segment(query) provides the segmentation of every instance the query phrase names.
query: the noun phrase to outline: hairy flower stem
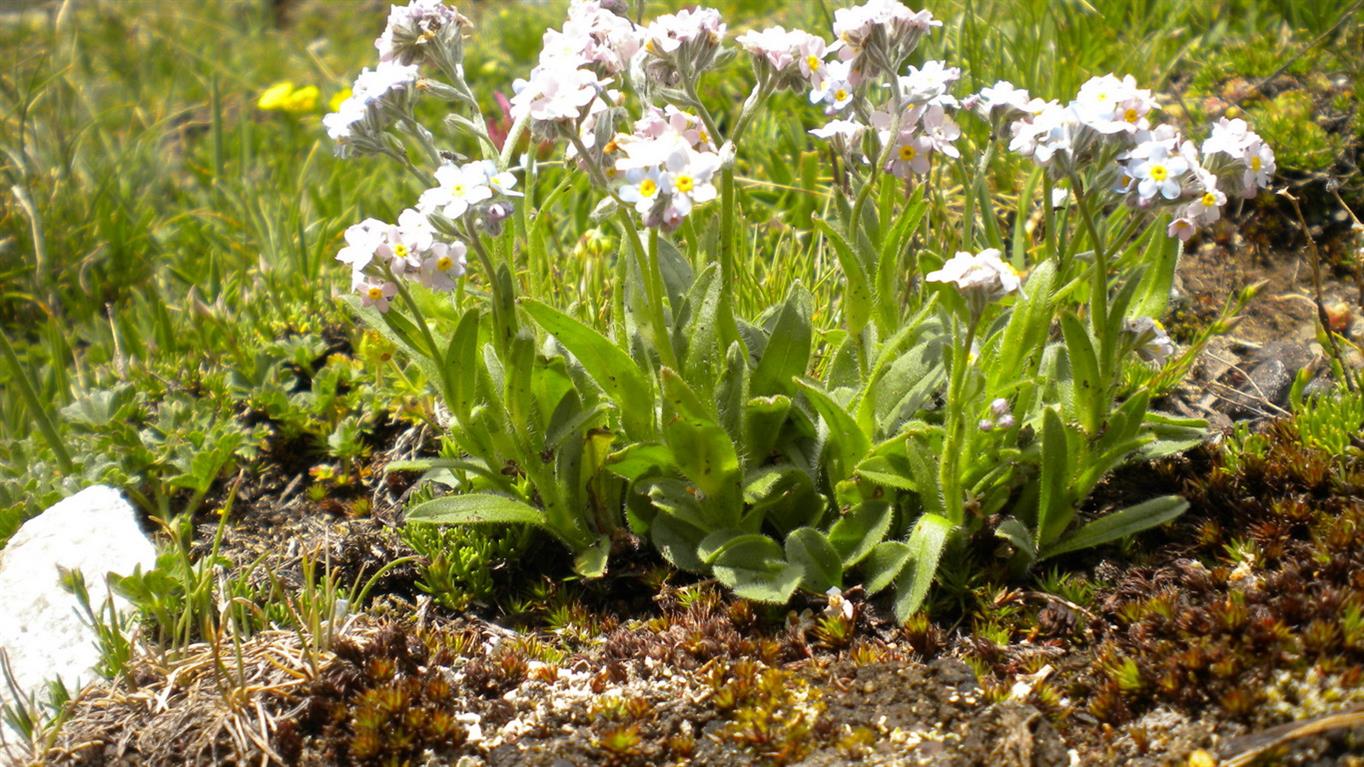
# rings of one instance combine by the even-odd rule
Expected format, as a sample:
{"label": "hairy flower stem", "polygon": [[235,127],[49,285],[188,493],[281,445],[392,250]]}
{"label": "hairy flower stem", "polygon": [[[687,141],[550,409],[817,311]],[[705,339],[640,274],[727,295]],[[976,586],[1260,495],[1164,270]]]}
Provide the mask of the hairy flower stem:
{"label": "hairy flower stem", "polygon": [[[1106,330],[1108,319],[1108,262],[1105,243],[1101,236],[1092,212],[1082,183],[1073,170],[1070,174],[1073,195],[1087,231],[1093,241],[1095,258],[1093,266],[1091,291],[1092,323],[1096,339],[1106,347]],[[1101,377],[1106,379],[1109,371],[1101,370]]]}
{"label": "hairy flower stem", "polygon": [[498,160],[498,169],[503,172],[510,166],[515,150],[530,122],[530,114],[528,110],[519,116],[513,123],[506,136]]}
{"label": "hairy flower stem", "polygon": [[595,183],[607,192],[617,204],[617,219],[620,223],[624,234],[629,237],[631,246],[644,280],[647,299],[650,306],[650,321],[655,348],[663,365],[676,369],[677,363],[663,305],[663,281],[657,257],[656,230],[651,231],[651,247],[646,250],[638,228],[627,206],[613,191],[605,174],[587,148],[576,130],[567,130],[566,134]]}
{"label": "hairy flower stem", "polygon": [[[954,347],[946,404],[946,418],[942,460],[940,464],[939,484],[942,489],[947,519],[956,527],[964,523],[964,504],[960,480],[960,468],[963,415],[962,390],[965,378],[965,370],[968,365],[979,321],[979,313],[973,310],[966,332],[964,344]],[[954,327],[954,337],[960,329]]]}

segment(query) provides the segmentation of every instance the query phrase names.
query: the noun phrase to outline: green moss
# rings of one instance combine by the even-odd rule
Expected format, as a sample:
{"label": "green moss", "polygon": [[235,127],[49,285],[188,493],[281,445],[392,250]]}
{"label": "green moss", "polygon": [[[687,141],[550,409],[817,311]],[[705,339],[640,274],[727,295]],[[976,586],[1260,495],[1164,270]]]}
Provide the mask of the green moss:
{"label": "green moss", "polygon": [[1275,150],[1278,167],[1285,170],[1314,171],[1324,170],[1332,166],[1344,149],[1346,137],[1330,133],[1315,121],[1316,107],[1314,97],[1306,90],[1291,90],[1280,94],[1270,101],[1254,105],[1248,111],[1248,119],[1263,138]]}

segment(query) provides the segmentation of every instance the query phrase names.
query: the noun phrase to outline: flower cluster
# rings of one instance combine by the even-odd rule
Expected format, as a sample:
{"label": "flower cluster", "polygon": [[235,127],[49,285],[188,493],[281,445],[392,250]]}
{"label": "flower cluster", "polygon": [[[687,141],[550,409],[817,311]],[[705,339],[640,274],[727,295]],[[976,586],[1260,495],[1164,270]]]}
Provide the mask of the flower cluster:
{"label": "flower cluster", "polygon": [[431,218],[441,231],[458,233],[457,222],[463,221],[494,235],[500,233],[502,224],[512,213],[511,199],[521,195],[513,190],[517,180],[511,172],[498,172],[495,164],[489,161],[475,161],[460,165],[445,163],[435,171],[437,185],[423,192],[418,201],[417,209]]}
{"label": "flower cluster", "polygon": [[[870,0],[863,5],[836,11],[833,29],[839,40],[827,49],[837,52],[839,59],[825,64],[820,82],[811,82],[810,101],[824,106],[826,114],[835,118],[824,126],[810,131],[813,136],[827,140],[850,161],[857,159],[864,134],[873,128],[879,147],[880,169],[904,180],[929,172],[933,153],[955,158],[960,156],[954,143],[962,133],[949,112],[961,106],[950,90],[962,73],[940,61],[927,61],[922,67],[908,66],[901,74],[903,63],[928,29],[940,25],[928,11],[912,11],[894,0]],[[881,99],[872,98],[877,92],[862,86],[873,77],[884,77],[889,87]]]}
{"label": "flower cluster", "polygon": [[642,56],[637,61],[642,77],[638,78],[642,84],[672,88],[678,87],[684,79],[692,80],[715,63],[727,26],[717,11],[710,8],[698,7],[656,17],[645,30]]}
{"label": "flower cluster", "polygon": [[466,246],[460,241],[447,242],[440,240],[426,216],[414,209],[408,209],[401,214],[396,225],[370,218],[349,227],[344,235],[346,244],[336,258],[352,268],[352,289],[358,293],[363,304],[384,313],[397,292],[396,279],[411,279],[437,290],[453,290],[456,278],[464,273]]}
{"label": "flower cluster", "polygon": [[397,117],[410,114],[412,97],[419,75],[418,66],[385,61],[372,70],[366,69],[357,77],[351,89],[351,95],[339,104],[336,110],[323,118],[323,124],[330,138],[335,142],[337,155],[368,154],[384,151],[383,130]]}
{"label": "flower cluster", "polygon": [[641,32],[633,23],[605,7],[597,0],[576,0],[570,7],[568,19],[561,29],[546,31],[538,64],[527,79],[515,81],[511,103],[513,118],[529,118],[534,135],[549,139],[560,138],[582,129],[585,134],[592,135],[592,116],[606,109],[615,98],[608,88],[614,78],[622,73],[641,47]]}
{"label": "flower cluster", "polygon": [[1169,125],[1152,125],[1149,117],[1156,106],[1149,90],[1139,89],[1130,75],[1120,79],[1111,74],[1089,79],[1069,104],[1042,101],[1003,81],[968,98],[966,105],[998,127],[1000,119],[1010,120],[1010,149],[1032,159],[1055,177],[1064,178],[1088,166],[1116,159],[1118,181],[1113,190],[1140,209],[1167,207],[1175,210],[1167,233],[1187,241],[1199,227],[1218,220],[1230,194],[1250,198],[1267,185],[1274,168],[1274,154],[1257,134],[1249,130],[1244,121],[1221,119],[1201,149]]}
{"label": "flower cluster", "polygon": [[978,428],[982,431],[1007,430],[1013,428],[1016,423],[1009,401],[1003,398],[995,398],[990,405],[990,417],[981,419],[978,424]]}
{"label": "flower cluster", "polygon": [[408,6],[392,6],[385,30],[375,42],[381,63],[395,62],[401,64],[428,63],[450,73],[457,73],[462,56],[462,30],[469,26],[469,21],[441,0],[412,0]]}
{"label": "flower cluster", "polygon": [[942,25],[928,10],[912,11],[896,0],[870,0],[863,5],[834,11],[833,30],[840,44],[839,58],[850,63],[850,76],[854,84],[858,84],[864,79],[883,75],[889,77],[895,77],[924,34],[932,27]]}
{"label": "flower cluster", "polygon": [[[348,228],[344,236],[346,244],[336,258],[352,268],[352,287],[360,296],[363,304],[385,312],[398,290],[397,280],[412,280],[433,290],[446,291],[454,289],[456,279],[464,273],[468,248],[465,239],[477,236],[478,229],[496,234],[513,210],[510,199],[518,195],[514,190],[516,179],[510,172],[498,172],[492,162],[476,161],[462,165],[446,164],[436,170],[437,186],[427,190],[420,196],[417,206],[401,212],[396,225],[370,218]],[[473,228],[460,229],[461,221]]]}
{"label": "flower cluster", "polygon": [[1021,286],[1021,277],[1012,265],[1001,259],[1001,250],[990,248],[975,254],[963,251],[957,253],[943,264],[942,268],[928,274],[925,278],[927,282],[953,285],[965,299],[974,316],[978,316],[987,304],[1000,299],[1019,290]]}
{"label": "flower cluster", "polygon": [[695,116],[670,105],[664,109],[651,108],[635,125],[633,134],[617,136],[612,151],[614,176],[621,181],[616,194],[622,201],[633,205],[647,226],[671,230],[690,214],[695,204],[713,200],[718,195],[713,179],[723,162],[711,139]]}
{"label": "flower cluster", "polygon": [[822,88],[829,77],[829,65],[824,61],[830,49],[828,43],[822,38],[801,30],[787,30],[778,25],[761,31],[749,31],[735,39],[740,46],[751,55],[759,83],[765,84],[773,89],[789,88],[793,90],[807,86],[816,89]]}

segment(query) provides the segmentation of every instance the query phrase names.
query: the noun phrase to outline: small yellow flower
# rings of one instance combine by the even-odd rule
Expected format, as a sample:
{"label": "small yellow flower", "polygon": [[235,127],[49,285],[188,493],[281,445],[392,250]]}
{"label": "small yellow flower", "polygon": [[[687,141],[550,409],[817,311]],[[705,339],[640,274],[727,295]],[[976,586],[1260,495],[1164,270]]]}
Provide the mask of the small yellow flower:
{"label": "small yellow flower", "polygon": [[294,90],[294,83],[286,80],[275,83],[262,92],[257,102],[258,109],[265,111],[272,111],[283,110]]}
{"label": "small yellow flower", "polygon": [[339,111],[341,104],[353,94],[350,88],[343,88],[335,93],[330,99],[328,103],[329,111],[334,112]]}
{"label": "small yellow flower", "polygon": [[315,86],[310,85],[294,90],[286,99],[281,109],[292,114],[302,114],[316,111],[320,98],[320,90]]}
{"label": "small yellow flower", "polygon": [[1207,751],[1199,748],[1190,754],[1187,761],[1187,767],[1217,767],[1217,760]]}

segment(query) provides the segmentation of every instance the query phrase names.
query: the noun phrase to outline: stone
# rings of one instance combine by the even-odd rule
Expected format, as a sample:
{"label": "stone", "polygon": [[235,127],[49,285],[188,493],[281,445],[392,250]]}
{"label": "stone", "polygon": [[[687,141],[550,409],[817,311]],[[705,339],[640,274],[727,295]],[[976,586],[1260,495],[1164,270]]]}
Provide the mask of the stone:
{"label": "stone", "polygon": [[[96,485],[65,499],[24,523],[0,551],[0,652],[5,653],[19,689],[27,695],[43,698],[49,679],[60,678],[73,695],[86,683],[98,677],[94,669],[100,657],[95,631],[83,620],[76,598],[62,587],[62,568],[82,572],[93,608],[98,611],[111,592],[107,584],[108,573],[127,575],[140,565],[144,571],[155,566],[156,548],[139,526],[137,513],[116,489]],[[124,598],[113,596],[115,606],[125,617],[130,607]],[[0,685],[0,701],[9,702],[8,685]]]}

